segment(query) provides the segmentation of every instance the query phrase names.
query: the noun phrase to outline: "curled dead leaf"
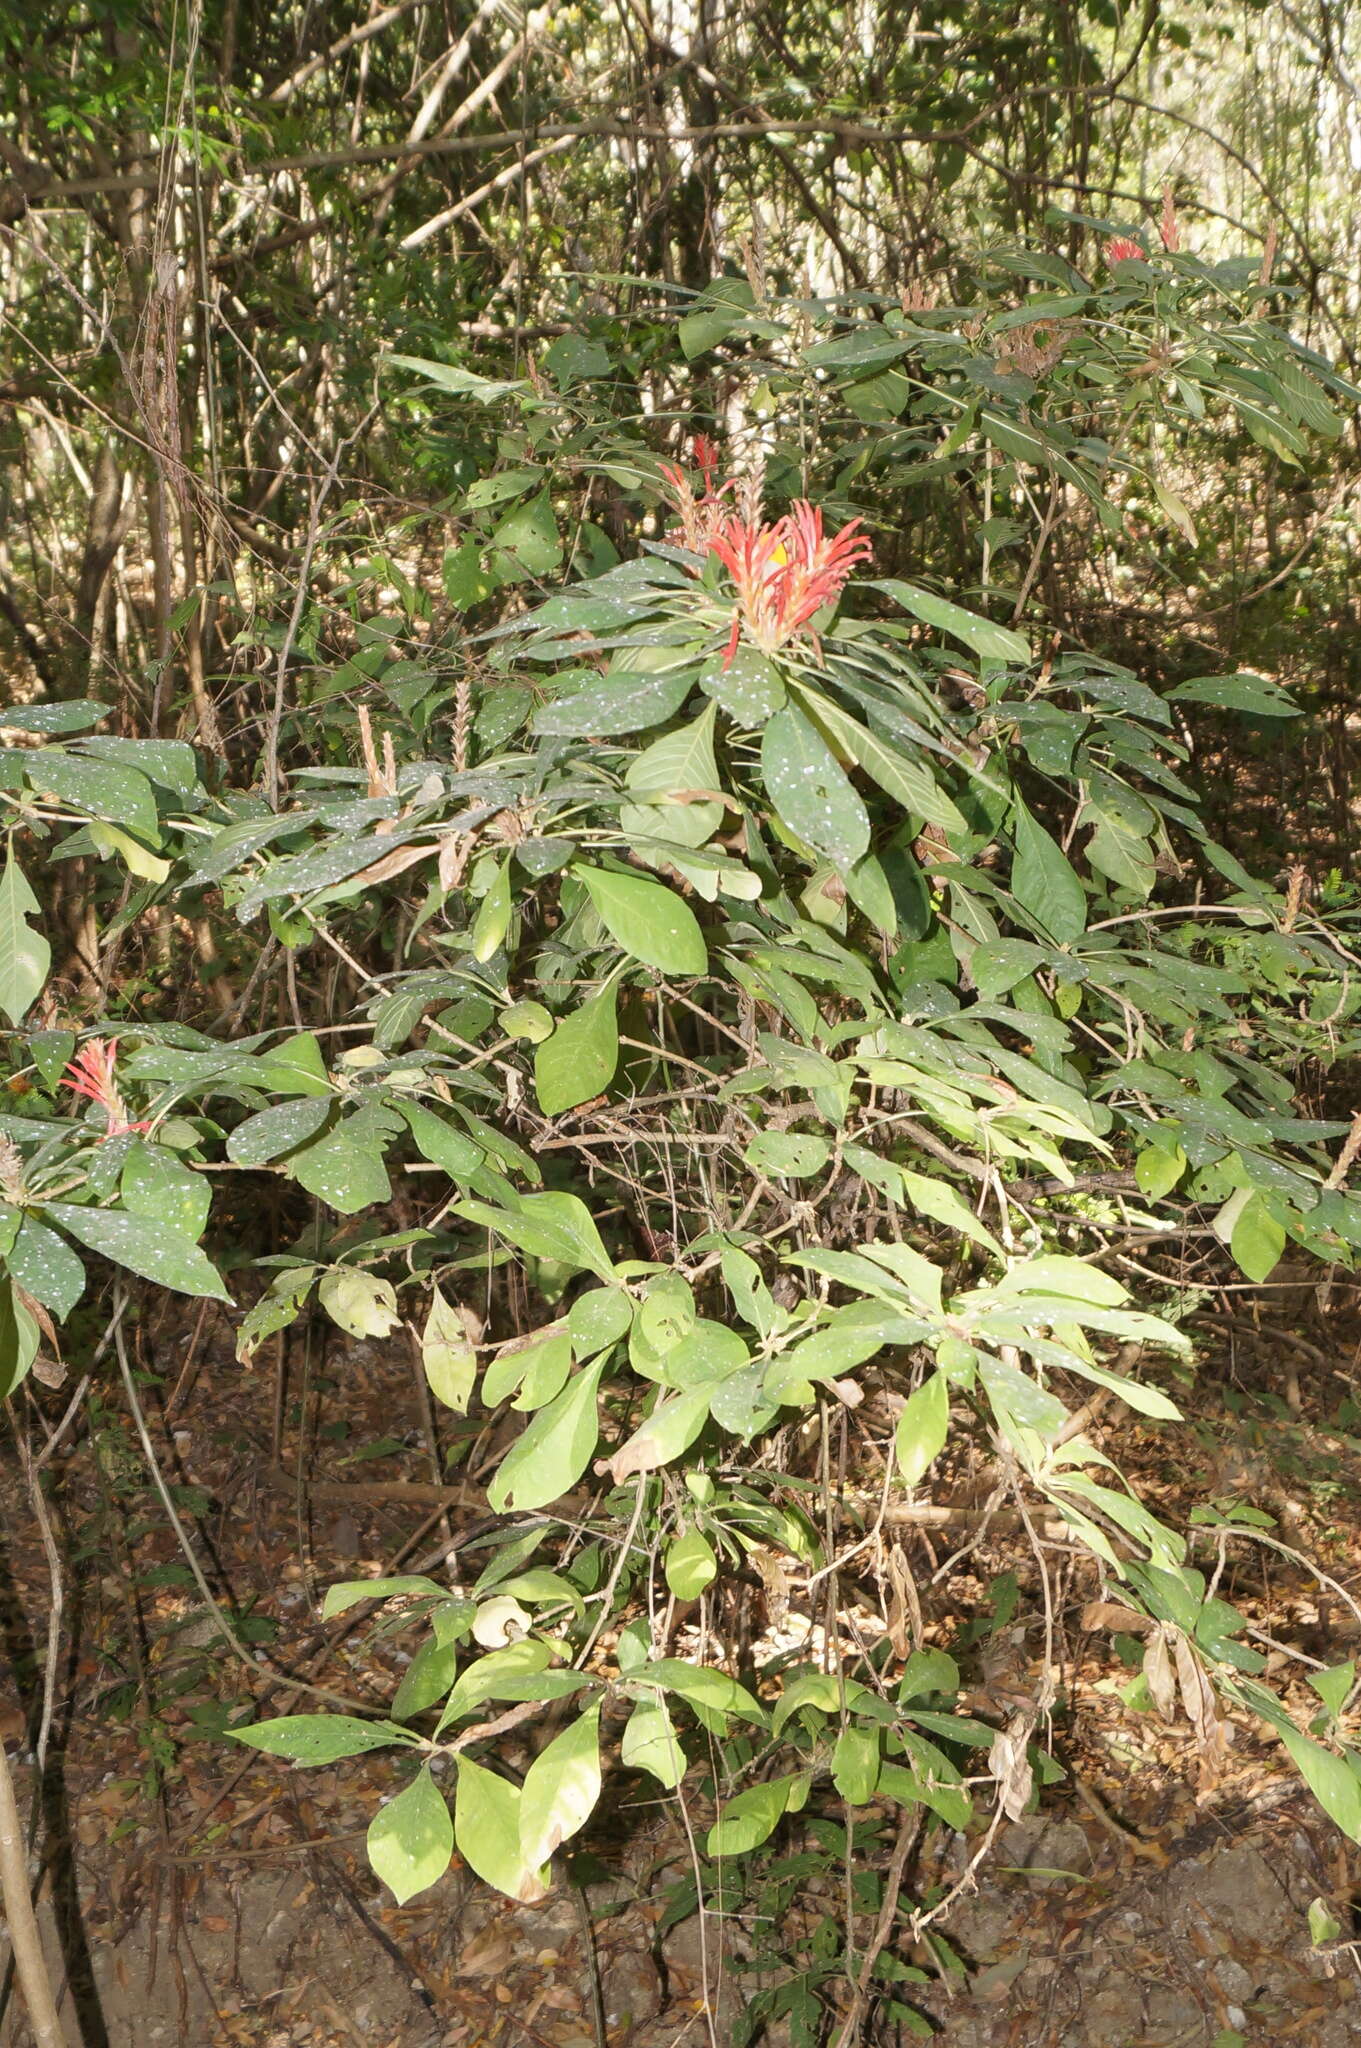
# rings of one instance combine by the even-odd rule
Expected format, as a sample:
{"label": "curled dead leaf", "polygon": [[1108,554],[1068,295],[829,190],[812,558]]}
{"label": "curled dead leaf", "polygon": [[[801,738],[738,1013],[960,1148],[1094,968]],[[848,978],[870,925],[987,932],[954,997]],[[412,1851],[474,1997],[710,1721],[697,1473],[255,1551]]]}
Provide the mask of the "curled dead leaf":
{"label": "curled dead leaf", "polygon": [[1172,1669],[1167,1630],[1159,1625],[1151,1636],[1145,1652],[1142,1669],[1149,1692],[1161,1719],[1169,1724],[1176,1719],[1177,1688]]}
{"label": "curled dead leaf", "polygon": [[1080,1618],[1081,1629],[1089,1633],[1105,1630],[1116,1633],[1145,1634],[1157,1627],[1149,1616],[1117,1602],[1094,1601],[1085,1605]]}
{"label": "curled dead leaf", "polygon": [[1027,1743],[1032,1721],[1028,1714],[1016,1714],[1006,1727],[996,1733],[989,1752],[988,1765],[998,1784],[998,1801],[1009,1820],[1018,1821],[1023,1817],[1030,1798],[1033,1785],[1033,1772],[1027,1754]]}

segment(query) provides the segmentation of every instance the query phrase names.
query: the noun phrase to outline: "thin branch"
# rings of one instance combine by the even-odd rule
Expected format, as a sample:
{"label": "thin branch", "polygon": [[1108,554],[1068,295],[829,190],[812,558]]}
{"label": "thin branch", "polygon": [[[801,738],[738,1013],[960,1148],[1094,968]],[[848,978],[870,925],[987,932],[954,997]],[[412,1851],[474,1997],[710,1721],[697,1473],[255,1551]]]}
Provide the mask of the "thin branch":
{"label": "thin branch", "polygon": [[427,0],[397,0],[394,4],[355,28],[337,38],[326,50],[316,53],[266,95],[267,103],[280,104],[287,102],[298,89],[329,64],[355,47],[380,34],[410,12],[427,4]]}

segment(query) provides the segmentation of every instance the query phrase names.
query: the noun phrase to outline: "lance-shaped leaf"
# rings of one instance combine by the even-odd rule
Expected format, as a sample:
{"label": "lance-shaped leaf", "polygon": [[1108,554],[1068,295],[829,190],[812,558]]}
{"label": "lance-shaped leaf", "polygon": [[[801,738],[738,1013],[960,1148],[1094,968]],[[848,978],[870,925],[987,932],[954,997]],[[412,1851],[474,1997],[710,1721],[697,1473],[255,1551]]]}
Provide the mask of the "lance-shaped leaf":
{"label": "lance-shaped leaf", "polygon": [[9,845],[3,874],[0,878],[0,1005],[12,1026],[18,1026],[43,987],[50,965],[51,954],[48,940],[27,921],[40,913],[40,905]]}

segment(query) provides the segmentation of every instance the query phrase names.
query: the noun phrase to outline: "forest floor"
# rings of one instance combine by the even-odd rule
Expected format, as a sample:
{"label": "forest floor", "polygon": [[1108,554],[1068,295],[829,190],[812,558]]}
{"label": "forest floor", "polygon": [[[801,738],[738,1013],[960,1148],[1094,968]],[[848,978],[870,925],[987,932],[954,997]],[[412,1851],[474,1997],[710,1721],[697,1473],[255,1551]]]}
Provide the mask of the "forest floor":
{"label": "forest floor", "polygon": [[[43,1913],[59,1976],[71,1972],[87,2048],[730,2048],[743,2003],[780,1977],[779,1953],[813,1958],[840,1917],[845,1873],[805,1835],[780,1850],[807,1853],[795,1886],[745,1887],[731,1913],[681,1914],[690,1854],[677,1806],[628,1775],[564,1879],[534,1908],[494,1896],[460,1867],[402,1911],[367,1870],[362,1835],[394,1773],[381,1753],[304,1773],[220,1739],[228,1713],[287,1711],[289,1672],[371,1704],[385,1700],[409,1650],[401,1636],[318,1622],[324,1587],[438,1557],[450,1542],[435,1502],[423,1405],[404,1346],[348,1345],[333,1330],[306,1383],[307,1489],[280,1482],[279,1465],[296,1471],[302,1388],[235,1363],[227,1321],[211,1309],[134,1333],[151,1430],[206,1571],[255,1643],[250,1669],[225,1651],[154,1492],[114,1382],[94,1388],[51,1464],[54,1546],[65,1605],[44,1805]],[[1053,1591],[1063,1674],[1053,1745],[1065,1772],[1033,1815],[1005,1827],[937,1929],[944,1943],[903,1956],[933,1973],[911,1992],[940,2039],[963,2048],[1344,2048],[1361,2041],[1357,1956],[1361,1863],[1259,1728],[1244,1721],[1215,1768],[1184,1721],[1167,1724],[1148,1706],[1131,1641],[1080,1617],[1102,1588],[1088,1563],[1059,1551]],[[1169,1521],[1207,1502],[1246,1501],[1274,1517],[1273,1535],[1361,1598],[1361,1318],[1350,1282],[1326,1294],[1301,1281],[1262,1295],[1204,1297],[1206,1354],[1195,1380],[1176,1388],[1199,1452],[1112,1408],[1089,1431]],[[1037,1586],[1025,1538],[996,1529],[953,1564],[937,1530],[910,1534],[927,1640],[957,1649],[973,1627],[971,1708],[994,1720],[1036,1674],[1041,1646],[1033,1627],[977,1624]],[[1308,1718],[1307,1672],[1361,1653],[1361,1627],[1349,1605],[1298,1563],[1252,1541],[1228,1545],[1220,1591],[1246,1614],[1288,1699]],[[31,1795],[52,1578],[22,1473],[12,1451],[0,1473],[6,1534],[0,1589],[12,1677],[0,1716],[22,1788]],[[940,1830],[917,1841],[907,1875],[914,1899],[960,1880],[989,1819],[983,1810],[975,1839]],[[861,1640],[885,1632],[887,1603],[872,1578],[848,1582]],[[1329,1953],[1312,1949],[1305,1916],[1313,1898],[1327,1900],[1344,1931]],[[889,1814],[862,1853],[886,1863],[897,1818]],[[28,2048],[14,2004],[0,2021],[0,2044]],[[945,1498],[969,1497],[964,1468],[941,1476]],[[40,1395],[50,1430],[71,1389]],[[764,2039],[796,2041],[780,2021]]]}

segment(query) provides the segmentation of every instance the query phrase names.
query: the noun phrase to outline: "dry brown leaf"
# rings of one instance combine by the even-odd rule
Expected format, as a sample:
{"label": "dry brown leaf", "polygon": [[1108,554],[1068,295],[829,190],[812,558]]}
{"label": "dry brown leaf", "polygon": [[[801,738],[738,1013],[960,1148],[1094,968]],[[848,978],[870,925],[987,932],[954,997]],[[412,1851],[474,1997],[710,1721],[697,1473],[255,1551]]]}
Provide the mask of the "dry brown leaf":
{"label": "dry brown leaf", "polygon": [[1027,1745],[1032,1719],[1026,1714],[1016,1714],[1005,1729],[997,1731],[989,1752],[988,1765],[997,1782],[999,1803],[1009,1820],[1018,1821],[1023,1817],[1029,1801],[1033,1784],[1033,1772],[1027,1756]]}
{"label": "dry brown leaf", "polygon": [[354,879],[358,882],[376,884],[403,872],[441,848],[438,842],[425,842],[395,849],[359,873]]}
{"label": "dry brown leaf", "polygon": [[1116,1602],[1094,1601],[1085,1605],[1080,1618],[1081,1629],[1089,1633],[1105,1630],[1118,1633],[1145,1634],[1157,1626],[1147,1615]]}
{"label": "dry brown leaf", "polygon": [[465,1977],[500,1976],[512,1961],[515,1951],[514,1942],[509,1931],[498,1922],[494,1922],[472,1939],[459,1954],[458,1963],[459,1974]]}
{"label": "dry brown leaf", "polygon": [[1162,1720],[1170,1725],[1176,1718],[1177,1689],[1172,1669],[1167,1630],[1160,1625],[1152,1635],[1146,1649],[1143,1661],[1143,1673],[1151,1697]]}

